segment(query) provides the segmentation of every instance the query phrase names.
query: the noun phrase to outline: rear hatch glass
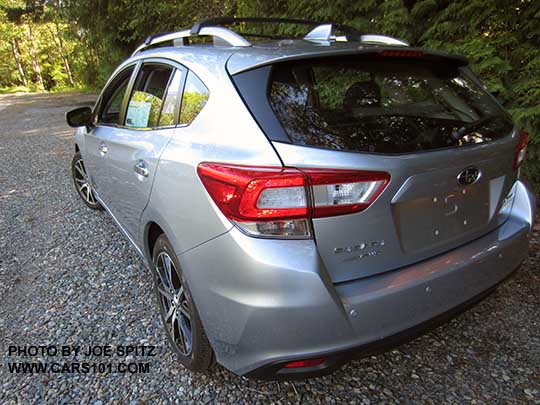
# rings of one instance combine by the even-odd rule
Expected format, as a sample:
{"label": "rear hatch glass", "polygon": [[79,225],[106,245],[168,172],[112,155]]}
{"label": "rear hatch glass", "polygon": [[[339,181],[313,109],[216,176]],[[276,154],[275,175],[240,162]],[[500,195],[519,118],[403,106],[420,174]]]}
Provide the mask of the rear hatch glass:
{"label": "rear hatch glass", "polygon": [[512,124],[508,117],[482,88],[460,68],[448,64],[391,58],[341,57],[276,64],[272,69],[269,88],[269,103],[292,143],[338,150],[389,154],[414,152],[479,143],[499,139],[511,130]]}

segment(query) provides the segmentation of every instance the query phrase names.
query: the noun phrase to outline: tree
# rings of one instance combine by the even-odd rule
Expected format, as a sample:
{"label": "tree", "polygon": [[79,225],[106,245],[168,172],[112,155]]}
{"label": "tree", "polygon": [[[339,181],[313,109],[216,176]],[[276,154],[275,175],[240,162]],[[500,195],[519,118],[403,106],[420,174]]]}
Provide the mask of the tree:
{"label": "tree", "polygon": [[33,23],[28,20],[26,24],[27,28],[28,38],[28,43],[31,59],[32,69],[34,73],[35,79],[39,90],[44,90],[44,84],[43,77],[41,71],[41,65],[39,61],[35,44],[36,39],[34,35],[33,26],[32,28]]}
{"label": "tree", "polygon": [[[359,2],[340,0],[279,0],[268,2],[257,0],[210,0],[203,2],[191,0],[160,0],[153,2],[137,0],[0,0],[0,33],[5,40],[0,46],[0,86],[7,86],[21,83],[50,89],[80,83],[99,88],[107,79],[114,68],[146,37],[157,32],[174,30],[191,26],[195,21],[220,15],[284,17],[334,21],[351,25],[363,32],[385,34],[404,38],[414,46],[443,50],[468,56],[473,69],[495,95],[505,103],[519,127],[525,128],[530,134],[529,158],[525,169],[529,177],[540,184],[540,29],[540,0],[366,0]],[[264,24],[261,28],[268,33],[299,35],[305,32],[305,27],[292,26],[272,27]]]}
{"label": "tree", "polygon": [[12,52],[13,58],[17,66],[18,71],[21,79],[22,84],[26,87],[28,86],[28,82],[26,78],[26,74],[23,67],[20,54],[19,46],[19,42],[18,38],[12,38],[11,41]]}

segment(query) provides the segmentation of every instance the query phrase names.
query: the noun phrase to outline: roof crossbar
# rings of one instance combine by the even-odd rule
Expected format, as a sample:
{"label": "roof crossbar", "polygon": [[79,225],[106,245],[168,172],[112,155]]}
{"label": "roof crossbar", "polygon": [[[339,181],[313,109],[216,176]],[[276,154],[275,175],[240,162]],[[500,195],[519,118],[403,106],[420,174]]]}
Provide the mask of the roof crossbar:
{"label": "roof crossbar", "polygon": [[[200,29],[204,27],[220,25],[231,25],[237,23],[247,22],[258,23],[289,24],[293,24],[313,26],[318,26],[322,24],[330,24],[312,20],[300,19],[278,18],[254,17],[218,17],[216,18],[211,18],[198,23],[194,24],[192,28],[192,33],[197,34]],[[352,37],[359,37],[362,33],[353,27],[347,25],[336,23],[331,23],[335,28],[342,31],[346,34]]]}
{"label": "roof crossbar", "polygon": [[[245,22],[283,24],[294,24],[315,26],[303,39],[314,42],[329,41],[354,41],[390,45],[409,46],[407,42],[396,38],[380,35],[364,34],[352,27],[343,24],[333,23],[324,23],[312,20],[279,18],[251,17],[218,17],[208,19],[194,24],[191,28],[176,32],[168,32],[151,35],[135,50],[132,56],[151,46],[165,42],[172,41],[176,44],[181,40],[180,44],[187,45],[189,37],[204,36],[213,36],[215,44],[226,45],[237,47],[248,47],[252,45],[242,35],[222,26]],[[290,37],[282,35],[271,35],[252,33],[244,33],[245,37],[256,37],[276,39],[286,39]],[[332,33],[334,28],[344,33],[346,36],[336,36]]]}

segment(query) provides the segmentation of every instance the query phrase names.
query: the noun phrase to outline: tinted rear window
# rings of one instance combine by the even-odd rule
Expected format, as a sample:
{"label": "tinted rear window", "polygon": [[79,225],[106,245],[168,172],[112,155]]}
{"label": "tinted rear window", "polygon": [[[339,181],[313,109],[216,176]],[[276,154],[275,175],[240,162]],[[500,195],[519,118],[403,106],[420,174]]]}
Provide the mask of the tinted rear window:
{"label": "tinted rear window", "polygon": [[278,63],[272,67],[268,89],[268,102],[292,143],[338,150],[380,153],[403,153],[480,143],[497,139],[506,135],[512,130],[512,123],[508,116],[481,87],[459,68],[441,63],[380,57],[376,58],[346,58],[316,59],[287,63]]}

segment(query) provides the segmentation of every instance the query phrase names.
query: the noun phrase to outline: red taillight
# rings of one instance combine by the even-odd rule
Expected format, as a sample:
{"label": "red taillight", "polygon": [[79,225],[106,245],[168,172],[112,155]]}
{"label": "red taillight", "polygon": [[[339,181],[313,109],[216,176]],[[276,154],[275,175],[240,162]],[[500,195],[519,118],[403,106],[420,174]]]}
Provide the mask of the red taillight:
{"label": "red taillight", "polygon": [[514,163],[513,167],[517,170],[525,159],[527,146],[529,141],[529,137],[528,133],[523,130],[519,131],[519,140],[515,152]]}
{"label": "red taillight", "polygon": [[[278,219],[286,219],[305,218],[307,214],[307,207],[305,193],[305,175],[297,169],[284,168],[252,167],[237,166],[209,163],[201,163],[198,167],[198,173],[209,194],[220,209],[228,218],[237,221],[268,221]],[[258,204],[261,194],[267,189],[284,189],[292,194],[288,205],[282,201],[281,207],[278,203],[273,205],[265,204]]]}
{"label": "red taillight", "polygon": [[287,363],[282,367],[284,368],[301,368],[314,367],[320,365],[324,362],[324,358],[314,358],[316,359],[312,359],[300,360]]}
{"label": "red taillight", "polygon": [[251,167],[212,163],[201,163],[198,167],[198,173],[202,182],[213,200],[224,214],[249,233],[270,236],[309,237],[308,219],[346,214],[362,211],[375,201],[390,180],[388,173],[345,170],[281,168],[269,167]]}

